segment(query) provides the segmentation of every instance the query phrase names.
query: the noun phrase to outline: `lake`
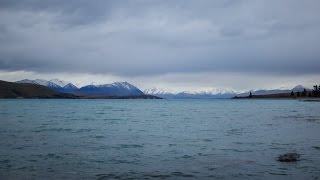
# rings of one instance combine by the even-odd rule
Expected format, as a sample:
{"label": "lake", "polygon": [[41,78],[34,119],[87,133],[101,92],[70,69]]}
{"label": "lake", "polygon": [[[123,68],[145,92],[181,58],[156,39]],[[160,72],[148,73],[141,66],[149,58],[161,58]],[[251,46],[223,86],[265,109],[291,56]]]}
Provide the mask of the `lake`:
{"label": "lake", "polygon": [[[8,100],[2,99],[0,103],[0,179],[152,179],[320,179],[320,102],[306,102],[295,100],[75,100],[61,100],[17,99]],[[278,156],[288,152],[295,152],[301,154],[301,161],[288,163],[276,161]]]}

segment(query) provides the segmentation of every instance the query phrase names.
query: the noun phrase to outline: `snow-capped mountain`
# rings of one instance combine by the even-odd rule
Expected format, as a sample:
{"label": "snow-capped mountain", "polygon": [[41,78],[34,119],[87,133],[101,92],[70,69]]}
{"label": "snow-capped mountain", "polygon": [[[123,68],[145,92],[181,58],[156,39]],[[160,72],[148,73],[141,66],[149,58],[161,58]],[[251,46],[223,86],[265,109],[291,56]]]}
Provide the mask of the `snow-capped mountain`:
{"label": "snow-capped mountain", "polygon": [[48,82],[51,82],[61,87],[65,87],[67,85],[72,83],[65,81],[57,79],[53,79]]}
{"label": "snow-capped mountain", "polygon": [[79,88],[71,83],[69,83],[64,86],[63,87],[63,88],[68,89],[77,89]]}
{"label": "snow-capped mountain", "polygon": [[292,89],[291,90],[295,92],[296,92],[300,91],[301,93],[304,89],[308,90],[309,89],[301,85],[298,85],[296,86]]}
{"label": "snow-capped mountain", "polygon": [[145,89],[144,92],[144,94],[148,95],[152,95],[157,96],[162,98],[171,99],[175,98],[175,97],[177,93],[173,92],[166,91],[162,89],[159,89],[154,87],[154,88]]}
{"label": "snow-capped mountain", "polygon": [[83,87],[79,89],[78,93],[90,94],[109,95],[123,96],[130,95],[143,95],[144,93],[136,87],[131,84],[127,82],[115,82],[111,84],[97,85],[88,85]]}
{"label": "snow-capped mountain", "polygon": [[186,98],[195,99],[200,99],[221,98],[231,98],[235,96],[247,96],[251,93],[250,92],[254,95],[267,95],[272,94],[289,93],[292,91],[296,92],[300,91],[301,92],[305,89],[309,89],[301,85],[299,85],[291,89],[275,89],[267,90],[263,89],[259,90],[251,90],[243,93],[237,92],[231,90],[225,89],[216,88],[208,90],[202,91],[191,91],[173,92],[169,92],[162,89],[152,88],[144,90],[144,93],[149,95],[153,95],[164,98],[175,99],[188,99]]}
{"label": "snow-capped mountain", "polygon": [[36,84],[48,87],[51,89],[59,91],[59,90],[63,88],[58,85],[52,82],[41,79],[32,80],[26,79],[23,80],[15,82],[18,83],[27,83]]}
{"label": "snow-capped mountain", "polygon": [[173,92],[166,91],[162,89],[154,88],[148,88],[150,89],[145,89],[144,92],[146,94],[150,94],[148,95],[155,94],[173,94]]}
{"label": "snow-capped mountain", "polygon": [[[76,86],[70,83],[65,82],[67,81],[63,81],[56,79],[54,79],[49,81],[41,79],[31,80],[27,79],[23,79],[25,80],[16,81],[16,83],[27,83],[36,84],[48,87],[49,88],[55,90],[59,92],[72,92],[78,89]],[[56,84],[57,83],[59,84]]]}
{"label": "snow-capped mountain", "polygon": [[188,98],[192,99],[219,98],[230,98],[236,95],[236,94],[234,91],[225,89],[212,89],[204,91],[191,91],[173,92],[169,92],[162,89],[152,88],[144,90],[144,93],[149,95],[153,95],[164,98],[182,99],[186,99]]}
{"label": "snow-capped mountain", "polygon": [[79,88],[71,83],[69,83],[64,86],[63,87],[63,92],[69,93],[73,93],[77,91],[78,91]]}
{"label": "snow-capped mountain", "polygon": [[190,94],[199,95],[199,94],[203,95],[201,94],[212,95],[216,95],[231,94],[236,94],[236,92],[233,92],[235,91],[219,88],[215,88],[213,89],[202,91],[184,91],[181,93]]}

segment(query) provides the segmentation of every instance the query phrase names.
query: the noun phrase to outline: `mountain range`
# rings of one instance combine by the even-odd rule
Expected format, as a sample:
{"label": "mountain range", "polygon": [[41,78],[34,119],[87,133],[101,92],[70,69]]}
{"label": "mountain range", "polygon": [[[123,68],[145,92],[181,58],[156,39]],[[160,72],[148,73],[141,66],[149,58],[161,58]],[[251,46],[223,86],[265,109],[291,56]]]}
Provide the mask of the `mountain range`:
{"label": "mountain range", "polygon": [[162,89],[154,88],[147,89],[142,91],[135,86],[127,82],[115,82],[110,84],[94,85],[93,84],[84,86],[82,87],[78,87],[72,83],[57,79],[47,80],[38,79],[34,80],[25,79],[15,82],[18,83],[24,83],[35,84],[45,86],[53,90],[63,93],[69,93],[77,95],[87,95],[110,96],[127,96],[146,95],[150,95],[168,99],[204,99],[227,98],[231,98],[236,96],[240,97],[244,96],[248,96],[250,92],[254,95],[264,95],[275,94],[288,93],[292,91],[296,92],[300,91],[301,92],[306,88],[301,85],[299,85],[291,89],[283,89],[261,90],[251,90],[243,93],[225,89],[212,89],[205,91],[192,91],[170,92],[166,91]]}
{"label": "mountain range", "polygon": [[80,88],[79,88],[73,84],[68,82],[56,79],[55,79],[48,81],[40,79],[33,80],[25,79],[24,80],[16,81],[16,83],[24,83],[35,84],[45,86],[53,90],[64,93],[70,93],[80,95],[88,94],[101,95],[122,96],[140,95],[144,95],[144,93],[136,87],[131,84],[127,82],[115,82],[111,84],[95,85],[87,85]]}
{"label": "mountain range", "polygon": [[301,85],[299,85],[291,89],[282,89],[262,90],[253,90],[242,93],[233,91],[232,90],[222,89],[213,89],[206,91],[198,91],[200,92],[194,91],[195,92],[190,91],[174,92],[176,93],[164,91],[163,89],[151,88],[144,91],[145,94],[157,96],[162,98],[177,99],[205,99],[226,98],[231,98],[236,96],[240,97],[245,96],[249,96],[250,92],[254,95],[268,95],[273,94],[290,93],[291,91],[296,92],[301,92],[305,89],[307,89],[307,88]]}
{"label": "mountain range", "polygon": [[162,89],[152,88],[144,90],[144,93],[149,95],[153,95],[164,98],[175,99],[206,99],[213,98],[211,99],[218,98],[229,98],[234,97],[237,93],[231,90],[221,89],[213,89],[205,91],[191,91],[171,92],[165,91]]}

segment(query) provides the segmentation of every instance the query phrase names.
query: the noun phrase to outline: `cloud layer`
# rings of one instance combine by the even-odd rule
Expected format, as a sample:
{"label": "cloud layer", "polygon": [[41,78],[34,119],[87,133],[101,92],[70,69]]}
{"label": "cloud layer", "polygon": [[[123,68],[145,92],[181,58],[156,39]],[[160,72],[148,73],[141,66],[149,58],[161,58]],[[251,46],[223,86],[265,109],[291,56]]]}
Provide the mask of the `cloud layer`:
{"label": "cloud layer", "polygon": [[157,76],[173,73],[237,73],[241,74],[252,73],[265,75],[270,74],[282,76],[313,74],[319,74],[320,64],[320,15],[319,11],[320,1],[314,0],[301,1],[297,0],[286,0],[282,1],[270,0],[255,1],[247,0],[232,1],[190,0],[125,0],[121,1],[109,0],[98,0],[94,1],[80,0],[57,0],[53,1],[33,0],[18,1],[12,0],[1,0],[0,5],[0,71],[30,71],[38,73],[71,73],[110,74],[114,76],[128,77]]}

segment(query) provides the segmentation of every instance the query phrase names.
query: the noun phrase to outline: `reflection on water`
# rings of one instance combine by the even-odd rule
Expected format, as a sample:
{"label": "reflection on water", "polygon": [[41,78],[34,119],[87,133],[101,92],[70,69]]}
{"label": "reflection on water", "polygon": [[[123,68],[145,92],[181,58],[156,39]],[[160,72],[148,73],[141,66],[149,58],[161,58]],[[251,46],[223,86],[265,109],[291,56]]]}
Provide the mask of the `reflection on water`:
{"label": "reflection on water", "polygon": [[[314,103],[291,100],[143,100],[25,100],[0,100],[0,179],[59,179],[63,178],[74,179],[195,179],[320,179],[320,103]],[[290,163],[276,161],[278,155],[289,152],[296,152],[301,154],[301,161]]]}

